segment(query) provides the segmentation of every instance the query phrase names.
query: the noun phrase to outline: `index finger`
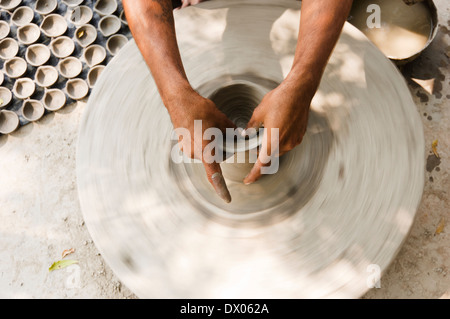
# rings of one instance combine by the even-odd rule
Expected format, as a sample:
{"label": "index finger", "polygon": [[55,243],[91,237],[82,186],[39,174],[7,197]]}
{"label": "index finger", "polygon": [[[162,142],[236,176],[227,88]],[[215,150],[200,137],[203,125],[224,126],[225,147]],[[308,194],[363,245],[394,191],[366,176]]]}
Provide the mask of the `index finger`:
{"label": "index finger", "polygon": [[255,164],[250,172],[244,179],[244,184],[248,185],[253,183],[257,181],[262,175],[261,168],[270,164],[272,152],[271,151],[274,145],[276,144],[272,144],[272,137],[267,128],[265,128],[264,131],[263,140],[261,144],[261,149],[259,155]]}
{"label": "index finger", "polygon": [[215,162],[211,163],[204,162],[203,163],[207,176],[208,180],[211,184],[218,195],[227,203],[231,203],[231,196],[228,189],[223,176],[222,171],[219,164]]}

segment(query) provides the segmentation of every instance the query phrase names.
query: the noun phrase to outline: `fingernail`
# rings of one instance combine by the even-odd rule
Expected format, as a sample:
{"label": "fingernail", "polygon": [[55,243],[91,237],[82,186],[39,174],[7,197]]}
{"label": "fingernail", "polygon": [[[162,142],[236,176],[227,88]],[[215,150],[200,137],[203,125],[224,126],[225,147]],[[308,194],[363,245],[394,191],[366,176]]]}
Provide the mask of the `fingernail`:
{"label": "fingernail", "polygon": [[216,172],[211,177],[213,185],[215,189],[217,194],[227,203],[231,203],[231,196],[227,187],[225,181],[223,177],[220,173]]}
{"label": "fingernail", "polygon": [[246,182],[246,181],[248,177],[248,174],[244,179],[243,181],[245,185],[249,185],[253,183],[251,182]]}

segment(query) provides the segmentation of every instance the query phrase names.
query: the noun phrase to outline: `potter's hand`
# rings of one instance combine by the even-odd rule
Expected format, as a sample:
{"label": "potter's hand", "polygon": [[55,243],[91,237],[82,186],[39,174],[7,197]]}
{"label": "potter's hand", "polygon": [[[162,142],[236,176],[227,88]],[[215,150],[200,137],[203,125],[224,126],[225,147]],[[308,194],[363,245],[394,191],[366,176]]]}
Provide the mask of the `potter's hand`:
{"label": "potter's hand", "polygon": [[[268,163],[271,157],[286,153],[300,143],[306,130],[310,103],[318,87],[327,62],[338,39],[345,21],[350,11],[352,0],[331,1],[325,0],[303,0],[302,3],[299,33],[293,64],[291,70],[279,87],[267,94],[261,103],[255,110],[248,127],[264,125],[265,132],[259,157],[253,168],[244,180],[246,184],[256,181],[261,175],[261,168]],[[279,128],[279,139],[270,132],[271,128]]]}
{"label": "potter's hand", "polygon": [[[220,164],[213,160],[211,152],[211,148],[205,149],[212,141],[204,138],[204,132],[209,128],[219,128],[225,137],[226,128],[236,128],[234,124],[220,111],[212,101],[201,96],[191,88],[186,91],[176,95],[175,99],[170,101],[168,107],[173,124],[179,137],[179,144],[180,148],[186,156],[200,160],[202,160],[206,173],[208,179],[214,188],[217,194],[227,203],[231,202],[231,197],[222,174]],[[194,128],[196,120],[201,120],[201,137],[195,135]]]}
{"label": "potter's hand", "polygon": [[[255,110],[248,124],[247,128],[256,128],[264,126],[264,135],[258,158],[251,171],[244,180],[244,184],[251,184],[260,178],[262,174],[261,167],[270,165],[273,158],[284,154],[300,144],[306,131],[310,104],[312,96],[311,92],[304,92],[300,89],[293,87],[283,82],[281,85],[266,95]],[[274,130],[278,130],[278,135]]]}
{"label": "potter's hand", "polygon": [[[227,119],[225,115],[219,111],[213,102],[200,96],[193,90],[188,81],[177,45],[174,23],[172,1],[168,0],[149,1],[145,0],[123,0],[124,9],[128,19],[130,29],[143,57],[150,69],[160,94],[161,98],[169,113],[175,128],[186,128],[189,132],[191,137],[180,141],[180,145],[187,156],[194,157],[194,153],[199,153],[198,159],[203,161],[208,179],[220,197],[227,202],[231,201],[231,197],[224,181],[219,163],[207,163],[202,156],[202,150],[211,142],[201,140],[195,145],[194,140],[194,120],[202,120],[202,134],[207,128],[214,127],[223,130],[228,127],[234,127],[233,123]],[[192,4],[197,1],[183,1],[183,5]]]}

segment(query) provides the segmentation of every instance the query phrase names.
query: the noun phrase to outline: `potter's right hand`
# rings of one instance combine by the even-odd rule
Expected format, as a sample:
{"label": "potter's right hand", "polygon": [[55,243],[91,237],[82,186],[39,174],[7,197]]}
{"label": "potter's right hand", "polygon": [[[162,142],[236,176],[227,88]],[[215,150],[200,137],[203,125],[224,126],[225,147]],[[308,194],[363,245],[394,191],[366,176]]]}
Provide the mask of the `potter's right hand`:
{"label": "potter's right hand", "polygon": [[[229,120],[225,114],[220,111],[212,101],[201,96],[192,89],[188,89],[183,92],[176,95],[165,103],[170,115],[175,129],[187,129],[188,133],[188,138],[179,135],[179,145],[184,154],[189,157],[200,160],[203,162],[208,180],[214,188],[217,194],[227,203],[231,202],[231,197],[222,174],[222,171],[219,163],[212,161],[205,150],[206,146],[211,143],[211,140],[204,140],[204,132],[209,128],[219,128],[225,137],[226,128],[236,128],[233,122]],[[194,121],[201,120],[201,137],[197,137],[194,133]]]}

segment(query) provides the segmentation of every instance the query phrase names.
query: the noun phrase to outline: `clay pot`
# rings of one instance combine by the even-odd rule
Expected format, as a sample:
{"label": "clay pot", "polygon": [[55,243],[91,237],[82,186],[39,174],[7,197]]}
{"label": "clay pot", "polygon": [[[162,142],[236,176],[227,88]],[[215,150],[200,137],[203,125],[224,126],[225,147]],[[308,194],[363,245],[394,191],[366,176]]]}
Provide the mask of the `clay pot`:
{"label": "clay pot", "polygon": [[15,40],[11,38],[6,38],[0,41],[0,58],[7,60],[12,58],[16,56],[19,50],[19,46],[16,40]]}
{"label": "clay pot", "polygon": [[89,88],[87,84],[84,80],[77,78],[76,79],[72,79],[66,82],[66,89],[67,93],[71,99],[78,100],[83,98],[88,94],[89,90]]}
{"label": "clay pot", "polygon": [[60,15],[56,14],[50,14],[45,17],[41,24],[41,29],[44,34],[49,37],[57,37],[63,35],[66,31],[68,27],[66,20]]}
{"label": "clay pot", "polygon": [[122,11],[119,16],[120,19],[122,23],[126,25],[127,27],[128,25],[128,23],[126,18],[125,11]]}
{"label": "clay pot", "polygon": [[10,11],[14,9],[20,5],[22,1],[23,0],[0,0],[0,8],[6,10]]}
{"label": "clay pot", "polygon": [[111,15],[117,10],[118,5],[116,0],[97,0],[94,6],[94,11],[98,13],[100,16],[104,16]]}
{"label": "clay pot", "polygon": [[89,23],[91,20],[93,16],[93,12],[91,8],[83,5],[84,6],[80,6],[76,7],[71,11],[70,16],[70,20],[74,25],[78,26]]}
{"label": "clay pot", "polygon": [[89,24],[85,24],[77,28],[75,32],[75,39],[82,47],[86,47],[93,43],[96,40],[97,36],[97,29],[93,26]]}
{"label": "clay pot", "polygon": [[29,78],[21,78],[17,80],[16,81],[13,88],[13,93],[17,98],[22,99],[26,99],[30,97],[35,91],[35,83]]}
{"label": "clay pot", "polygon": [[61,2],[67,5],[67,6],[73,8],[71,7],[75,7],[81,4],[84,0],[64,0]]}
{"label": "clay pot", "polygon": [[[245,80],[234,80],[227,83],[227,85],[218,89],[211,94],[206,94],[229,119],[235,123],[238,127],[245,128],[252,115],[255,108],[269,91],[269,89]],[[248,152],[256,148],[262,140],[262,136],[259,136],[256,129],[254,136],[247,138],[239,138],[236,140],[226,141],[223,146],[225,154],[229,155],[234,154],[242,158],[248,157]]]}
{"label": "clay pot", "polygon": [[30,46],[29,46],[26,51],[25,57],[28,63],[31,65],[36,67],[45,64],[49,59],[51,55],[50,51],[48,47],[42,44],[35,44]]}
{"label": "clay pot", "polygon": [[113,15],[108,15],[110,16],[106,16],[101,19],[100,18],[99,24],[98,26],[101,33],[106,37],[116,33],[120,30],[121,26],[121,22],[119,18]]}
{"label": "clay pot", "polygon": [[46,15],[51,13],[56,10],[56,9],[58,5],[57,0],[37,0],[35,4],[35,11],[40,14],[42,15]]}
{"label": "clay pot", "polygon": [[46,88],[51,86],[57,82],[58,78],[58,72],[55,67],[46,65],[44,66],[40,66],[37,70],[35,76],[35,82],[40,86]]}
{"label": "clay pot", "polygon": [[18,127],[20,123],[19,118],[17,114],[11,111],[6,110],[2,110],[1,112],[0,110],[0,134],[9,134],[15,131]]}
{"label": "clay pot", "polygon": [[0,108],[4,108],[5,107],[11,102],[12,98],[12,94],[10,90],[4,87],[0,87]]}
{"label": "clay pot", "polygon": [[27,100],[23,102],[21,111],[24,118],[29,121],[32,122],[39,120],[44,115],[45,111],[45,109],[43,105],[40,101],[36,100]]}
{"label": "clay pot", "polygon": [[53,54],[58,58],[65,58],[71,55],[75,49],[75,45],[72,39],[66,36],[62,36],[52,40],[50,44],[50,48]]}
{"label": "clay pot", "polygon": [[57,68],[61,75],[66,78],[70,79],[75,77],[79,75],[81,72],[83,67],[82,64],[77,58],[73,57],[67,57],[59,62]]}
{"label": "clay pot", "polygon": [[60,109],[65,105],[66,101],[66,96],[63,91],[62,91],[58,89],[48,89],[50,90],[46,90],[42,99],[42,102],[45,108],[50,111],[56,111]]}
{"label": "clay pot", "polygon": [[93,88],[103,70],[104,70],[105,66],[103,65],[98,65],[90,69],[87,76],[87,82],[90,88]]}
{"label": "clay pot", "polygon": [[92,67],[99,64],[105,60],[106,56],[106,51],[102,46],[98,45],[91,45],[84,50],[83,54],[83,58],[86,63],[89,67]]}
{"label": "clay pot", "polygon": [[22,6],[17,8],[14,12],[11,17],[11,21],[14,25],[18,26],[22,26],[31,23],[34,17],[34,10],[27,6]]}
{"label": "clay pot", "polygon": [[8,36],[9,32],[10,32],[10,28],[9,24],[5,21],[4,20],[0,20],[0,40],[3,39]]}
{"label": "clay pot", "polygon": [[17,37],[20,43],[27,45],[29,45],[34,43],[39,40],[40,34],[40,28],[35,24],[28,24],[18,28],[17,33]]}
{"label": "clay pot", "polygon": [[128,38],[125,36],[121,34],[117,34],[112,36],[107,40],[106,44],[106,48],[111,55],[116,55],[123,46],[128,42]]}
{"label": "clay pot", "polygon": [[24,75],[27,70],[27,64],[25,60],[19,57],[15,57],[5,62],[4,69],[4,71],[8,77],[13,79],[18,78]]}

